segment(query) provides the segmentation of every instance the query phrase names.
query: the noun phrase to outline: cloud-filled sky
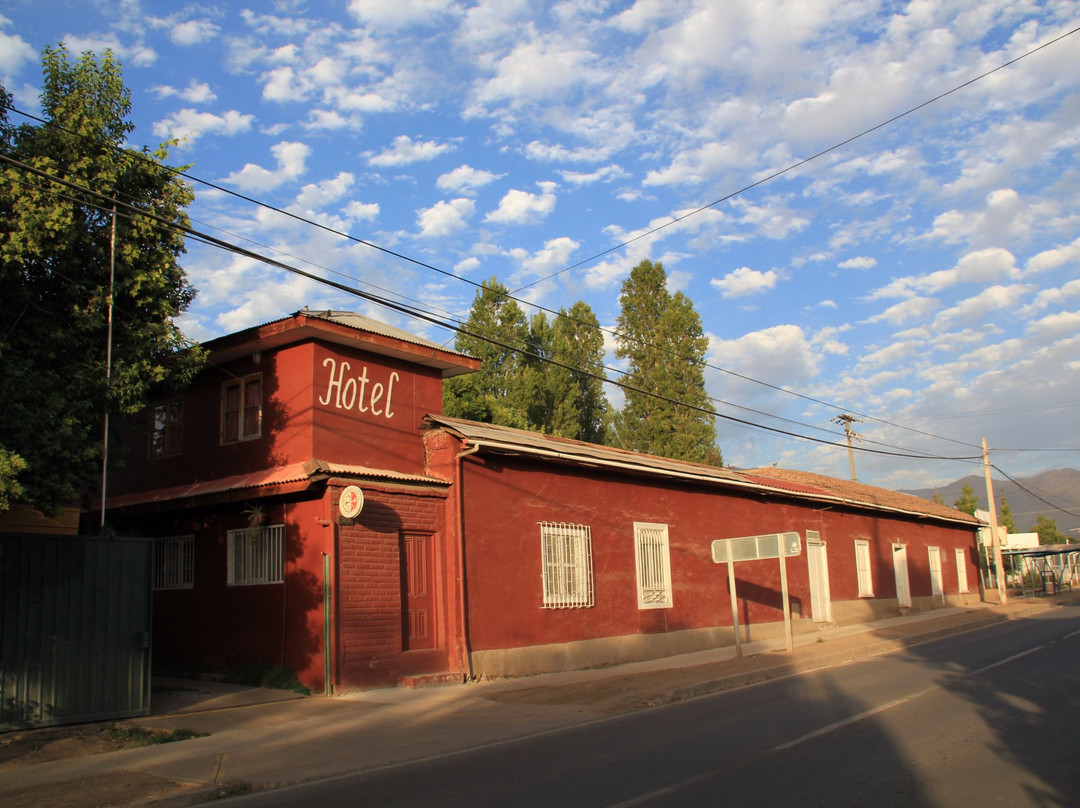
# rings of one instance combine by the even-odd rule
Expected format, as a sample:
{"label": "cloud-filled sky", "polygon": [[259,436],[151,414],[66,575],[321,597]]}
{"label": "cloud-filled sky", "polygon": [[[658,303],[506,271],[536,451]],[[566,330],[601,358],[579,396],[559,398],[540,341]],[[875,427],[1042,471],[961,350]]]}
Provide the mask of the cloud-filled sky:
{"label": "cloud-filled sky", "polygon": [[[1004,0],[571,0],[544,4],[522,0],[279,0],[249,4],[150,0],[13,0],[0,9],[0,78],[22,110],[38,112],[41,49],[63,41],[72,53],[114,51],[133,99],[134,146],[177,140],[170,157],[195,177],[264,205],[198,183],[190,214],[195,226],[308,271],[449,319],[466,317],[478,284],[494,275],[524,302],[553,312],[584,299],[607,328],[614,325],[622,279],[643,258],[664,262],[671,288],[691,297],[711,341],[706,379],[726,462],[741,467],[773,464],[846,477],[850,471],[839,414],[855,415],[858,479],[891,488],[928,487],[982,470],[975,457],[985,436],[995,465],[1014,477],[1080,465],[1080,38],[1080,2]],[[452,333],[263,264],[192,243],[183,263],[200,294],[181,324],[188,336],[202,340],[280,317],[303,307],[358,310],[429,337],[452,342]]]}

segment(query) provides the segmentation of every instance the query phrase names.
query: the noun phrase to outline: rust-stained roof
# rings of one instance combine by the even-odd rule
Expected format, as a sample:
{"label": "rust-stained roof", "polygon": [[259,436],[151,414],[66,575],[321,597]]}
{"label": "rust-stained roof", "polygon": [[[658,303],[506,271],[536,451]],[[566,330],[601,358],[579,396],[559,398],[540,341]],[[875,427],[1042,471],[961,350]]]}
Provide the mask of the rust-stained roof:
{"label": "rust-stained roof", "polygon": [[333,343],[358,347],[366,351],[392,357],[415,364],[438,369],[444,379],[476,371],[480,365],[479,360],[432,341],[354,312],[333,310],[317,311],[305,308],[290,315],[204,342],[217,362],[228,361],[258,351],[266,351],[306,339],[317,339]]}
{"label": "rust-stained roof", "polygon": [[764,493],[772,493],[918,517],[968,524],[974,528],[980,523],[976,518],[960,511],[915,496],[811,473],[774,468],[740,470],[703,465],[506,427],[439,415],[427,415],[424,427],[445,429],[482,450],[511,454],[529,455],[589,467],[600,467],[670,478],[691,480]]}
{"label": "rust-stained roof", "polygon": [[118,495],[107,499],[107,510],[141,505],[163,503],[231,492],[250,491],[278,486],[291,486],[323,480],[333,476],[361,478],[403,483],[447,486],[448,480],[356,465],[332,463],[316,459],[307,461],[254,472],[201,481],[149,491]]}
{"label": "rust-stained roof", "polygon": [[977,518],[961,511],[919,497],[861,483],[808,472],[770,467],[744,471],[748,477],[756,477],[774,484],[782,484],[799,488],[819,489],[827,494],[842,498],[843,500],[875,507],[968,523],[975,527],[980,523]]}
{"label": "rust-stained roof", "polygon": [[593,467],[606,467],[657,474],[665,476],[703,480],[720,480],[735,484],[743,481],[737,473],[725,468],[693,463],[519,429],[446,416],[429,414],[424,420],[427,428],[443,428],[464,438],[471,444],[506,453],[528,454]]}

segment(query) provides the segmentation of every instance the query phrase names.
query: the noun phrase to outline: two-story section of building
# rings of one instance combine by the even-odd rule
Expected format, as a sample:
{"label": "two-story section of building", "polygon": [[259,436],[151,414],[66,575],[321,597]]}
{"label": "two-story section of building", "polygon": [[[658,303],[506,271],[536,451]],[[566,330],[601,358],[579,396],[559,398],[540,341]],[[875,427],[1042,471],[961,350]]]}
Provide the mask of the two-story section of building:
{"label": "two-story section of building", "polygon": [[[442,381],[478,369],[479,361],[358,314],[305,311],[210,341],[208,366],[188,389],[156,401],[124,434],[124,465],[110,477],[106,519],[120,533],[155,538],[154,653],[157,672],[219,672],[246,666],[287,667],[315,691],[335,692],[429,680],[455,681],[605,665],[725,645],[784,633],[785,623],[797,632],[978,599],[977,519],[923,499],[817,475],[773,469],[743,470],[706,466],[446,416],[442,413]],[[797,532],[801,550],[781,571],[776,559],[741,562],[731,579],[709,552],[715,540]]]}

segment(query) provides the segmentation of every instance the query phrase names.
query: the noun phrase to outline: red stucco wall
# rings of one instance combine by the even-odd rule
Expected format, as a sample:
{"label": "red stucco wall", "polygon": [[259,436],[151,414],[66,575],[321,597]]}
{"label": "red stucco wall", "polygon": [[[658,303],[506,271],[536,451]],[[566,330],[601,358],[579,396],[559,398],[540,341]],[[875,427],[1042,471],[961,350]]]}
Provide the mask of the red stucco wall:
{"label": "red stucco wall", "polygon": [[[362,513],[350,523],[338,526],[337,637],[335,689],[346,690],[396,683],[401,676],[459,669],[456,631],[459,619],[452,583],[456,578],[456,558],[451,547],[445,546],[445,490],[426,489],[404,490],[365,487],[365,503]],[[402,536],[407,533],[423,535],[431,541],[432,592],[434,617],[432,650],[404,650],[404,593],[402,575]]]}
{"label": "red stucco wall", "polygon": [[[945,594],[957,592],[953,547],[971,547],[973,532],[882,515],[846,512],[833,505],[814,506],[757,494],[594,471],[586,473],[555,464],[486,455],[466,459],[463,480],[466,503],[465,532],[468,576],[468,615],[472,648],[477,651],[567,642],[602,637],[732,625],[726,566],[713,564],[709,548],[713,539],[778,532],[816,530],[827,543],[832,601],[857,599],[854,539],[870,539],[876,597],[895,597],[890,546],[895,539],[908,544],[912,595],[930,594],[925,545],[941,546]],[[583,609],[543,609],[539,525],[543,521],[589,525],[592,534],[595,606]],[[674,605],[661,609],[638,609],[634,548],[634,522],[668,524]],[[778,560],[744,562],[735,566],[740,620],[745,625],[783,620]],[[810,619],[809,575],[805,553],[788,561],[788,584],[795,619]],[[969,557],[969,584],[978,587],[974,559]]]}

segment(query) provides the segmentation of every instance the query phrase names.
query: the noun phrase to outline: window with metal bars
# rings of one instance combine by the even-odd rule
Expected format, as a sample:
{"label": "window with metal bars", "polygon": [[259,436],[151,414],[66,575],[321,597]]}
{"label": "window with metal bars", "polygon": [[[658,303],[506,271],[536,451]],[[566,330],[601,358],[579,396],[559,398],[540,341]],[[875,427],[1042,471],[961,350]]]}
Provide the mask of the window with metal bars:
{"label": "window with metal bars", "polygon": [[591,531],[590,526],[561,523],[540,522],[541,541],[543,592],[543,608],[585,608],[594,606],[594,600]]}
{"label": "window with metal bars", "polygon": [[194,585],[194,536],[178,536],[158,539],[154,543],[154,555],[155,561],[154,590],[191,589]]}
{"label": "window with metal bars", "polygon": [[256,528],[248,528],[228,531],[227,537],[228,553],[228,586],[236,586],[283,583],[284,577],[284,525]]}
{"label": "window with metal bars", "polygon": [[667,608],[672,606],[672,595],[668,528],[667,524],[634,523],[635,546],[638,592],[638,605],[640,609],[657,608]]}

